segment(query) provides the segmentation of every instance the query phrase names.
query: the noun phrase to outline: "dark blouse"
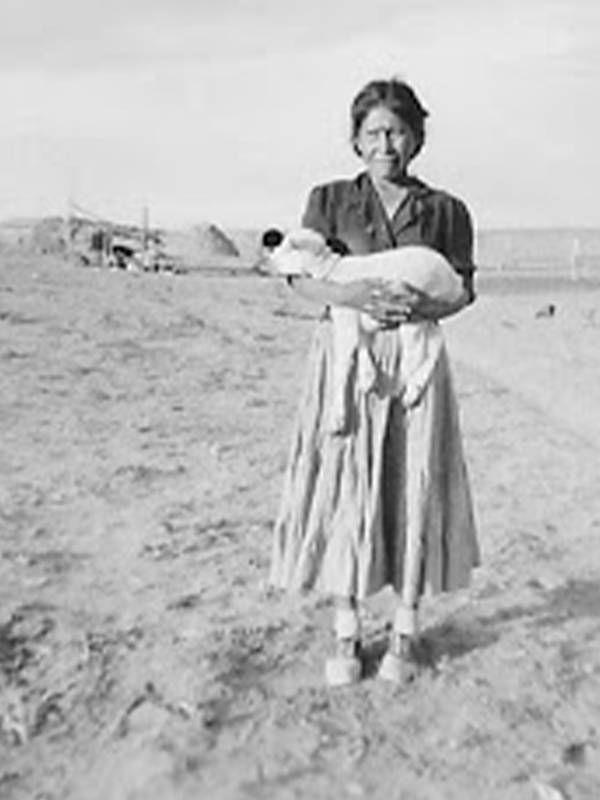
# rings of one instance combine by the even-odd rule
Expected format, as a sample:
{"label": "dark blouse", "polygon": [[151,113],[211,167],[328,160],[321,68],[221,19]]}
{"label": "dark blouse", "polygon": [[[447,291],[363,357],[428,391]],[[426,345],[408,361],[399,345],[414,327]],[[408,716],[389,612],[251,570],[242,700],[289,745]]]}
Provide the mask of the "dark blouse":
{"label": "dark blouse", "polygon": [[444,255],[463,279],[467,288],[472,293],[472,278],[475,267],[473,263],[473,227],[468,209],[462,201],[443,191],[431,188],[416,178],[411,179],[407,194],[391,220],[388,216],[368,174],[364,171],[352,179],[338,180],[316,187],[311,191],[302,221],[303,226],[317,231],[326,237],[341,240],[353,254],[365,254],[407,245],[419,244],[428,246]]}

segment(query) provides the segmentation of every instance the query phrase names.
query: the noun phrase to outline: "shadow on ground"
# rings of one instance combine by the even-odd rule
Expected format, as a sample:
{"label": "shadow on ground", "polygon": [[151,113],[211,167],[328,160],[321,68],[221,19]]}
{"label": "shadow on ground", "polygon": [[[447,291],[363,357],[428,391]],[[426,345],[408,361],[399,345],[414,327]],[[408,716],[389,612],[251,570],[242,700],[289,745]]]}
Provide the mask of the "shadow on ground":
{"label": "shadow on ground", "polygon": [[[518,604],[500,609],[491,614],[473,615],[474,607],[463,611],[457,618],[445,621],[428,629],[422,636],[415,654],[415,660],[421,668],[435,671],[440,662],[459,658],[473,651],[484,649],[499,642],[514,622],[536,630],[560,626],[569,621],[585,618],[600,618],[600,580],[570,580],[551,590],[540,590],[540,603]],[[364,677],[374,677],[387,648],[389,629],[385,628],[376,632],[363,649]]]}

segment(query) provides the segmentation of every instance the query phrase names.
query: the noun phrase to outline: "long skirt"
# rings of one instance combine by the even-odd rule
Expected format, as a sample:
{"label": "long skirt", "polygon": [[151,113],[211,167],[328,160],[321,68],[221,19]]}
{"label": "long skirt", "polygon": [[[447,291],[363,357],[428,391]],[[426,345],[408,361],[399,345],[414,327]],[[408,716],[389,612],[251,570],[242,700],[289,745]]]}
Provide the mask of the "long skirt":
{"label": "long skirt", "polygon": [[406,411],[393,388],[402,355],[399,333],[393,330],[377,332],[371,349],[379,368],[378,384],[369,392],[362,390],[355,374],[350,373],[347,388],[350,425],[344,435],[330,433],[326,424],[328,407],[332,394],[333,346],[332,321],[324,319],[317,327],[309,355],[307,372],[294,427],[280,506],[274,530],[270,579],[273,586],[292,591],[316,590],[333,596],[364,598],[390,584],[408,605],[416,605],[421,594],[454,590],[468,585],[472,568],[480,561],[469,483],[463,453],[457,405],[445,346],[438,360],[430,382],[418,406]]}

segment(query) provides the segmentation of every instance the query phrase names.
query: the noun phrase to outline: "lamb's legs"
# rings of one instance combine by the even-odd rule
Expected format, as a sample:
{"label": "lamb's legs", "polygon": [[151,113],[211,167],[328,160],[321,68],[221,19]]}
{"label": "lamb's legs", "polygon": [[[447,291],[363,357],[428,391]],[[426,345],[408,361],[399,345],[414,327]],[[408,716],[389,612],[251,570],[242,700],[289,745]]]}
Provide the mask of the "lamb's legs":
{"label": "lamb's legs", "polygon": [[326,431],[332,434],[343,434],[347,429],[349,423],[348,404],[349,378],[357,352],[359,341],[359,327],[358,314],[353,309],[331,308],[332,324],[333,352],[331,381],[331,389],[328,401],[326,424]]}
{"label": "lamb's legs", "polygon": [[404,386],[402,401],[404,408],[411,409],[418,405],[431,379],[443,345],[442,335],[437,326],[419,322],[418,326],[406,325],[401,330],[403,346],[401,374]]}

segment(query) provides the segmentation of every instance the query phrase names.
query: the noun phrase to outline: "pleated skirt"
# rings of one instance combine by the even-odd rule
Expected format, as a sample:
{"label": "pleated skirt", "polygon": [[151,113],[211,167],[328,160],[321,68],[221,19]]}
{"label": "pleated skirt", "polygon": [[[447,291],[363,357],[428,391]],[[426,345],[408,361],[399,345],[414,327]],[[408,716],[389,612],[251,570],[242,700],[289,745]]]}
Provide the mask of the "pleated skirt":
{"label": "pleated skirt", "polygon": [[444,347],[420,404],[407,412],[390,389],[402,355],[398,331],[379,331],[371,349],[380,367],[380,379],[373,390],[365,393],[351,371],[347,384],[349,424],[345,435],[331,434],[326,427],[328,403],[332,395],[333,353],[332,321],[325,319],[318,324],[309,353],[306,376],[293,429],[280,506],[273,532],[270,584],[281,589],[301,592],[313,590],[334,596],[364,598],[389,585],[409,603],[414,603],[425,593],[437,593],[465,587],[480,559],[469,481],[463,453],[457,403],[447,353]]}

